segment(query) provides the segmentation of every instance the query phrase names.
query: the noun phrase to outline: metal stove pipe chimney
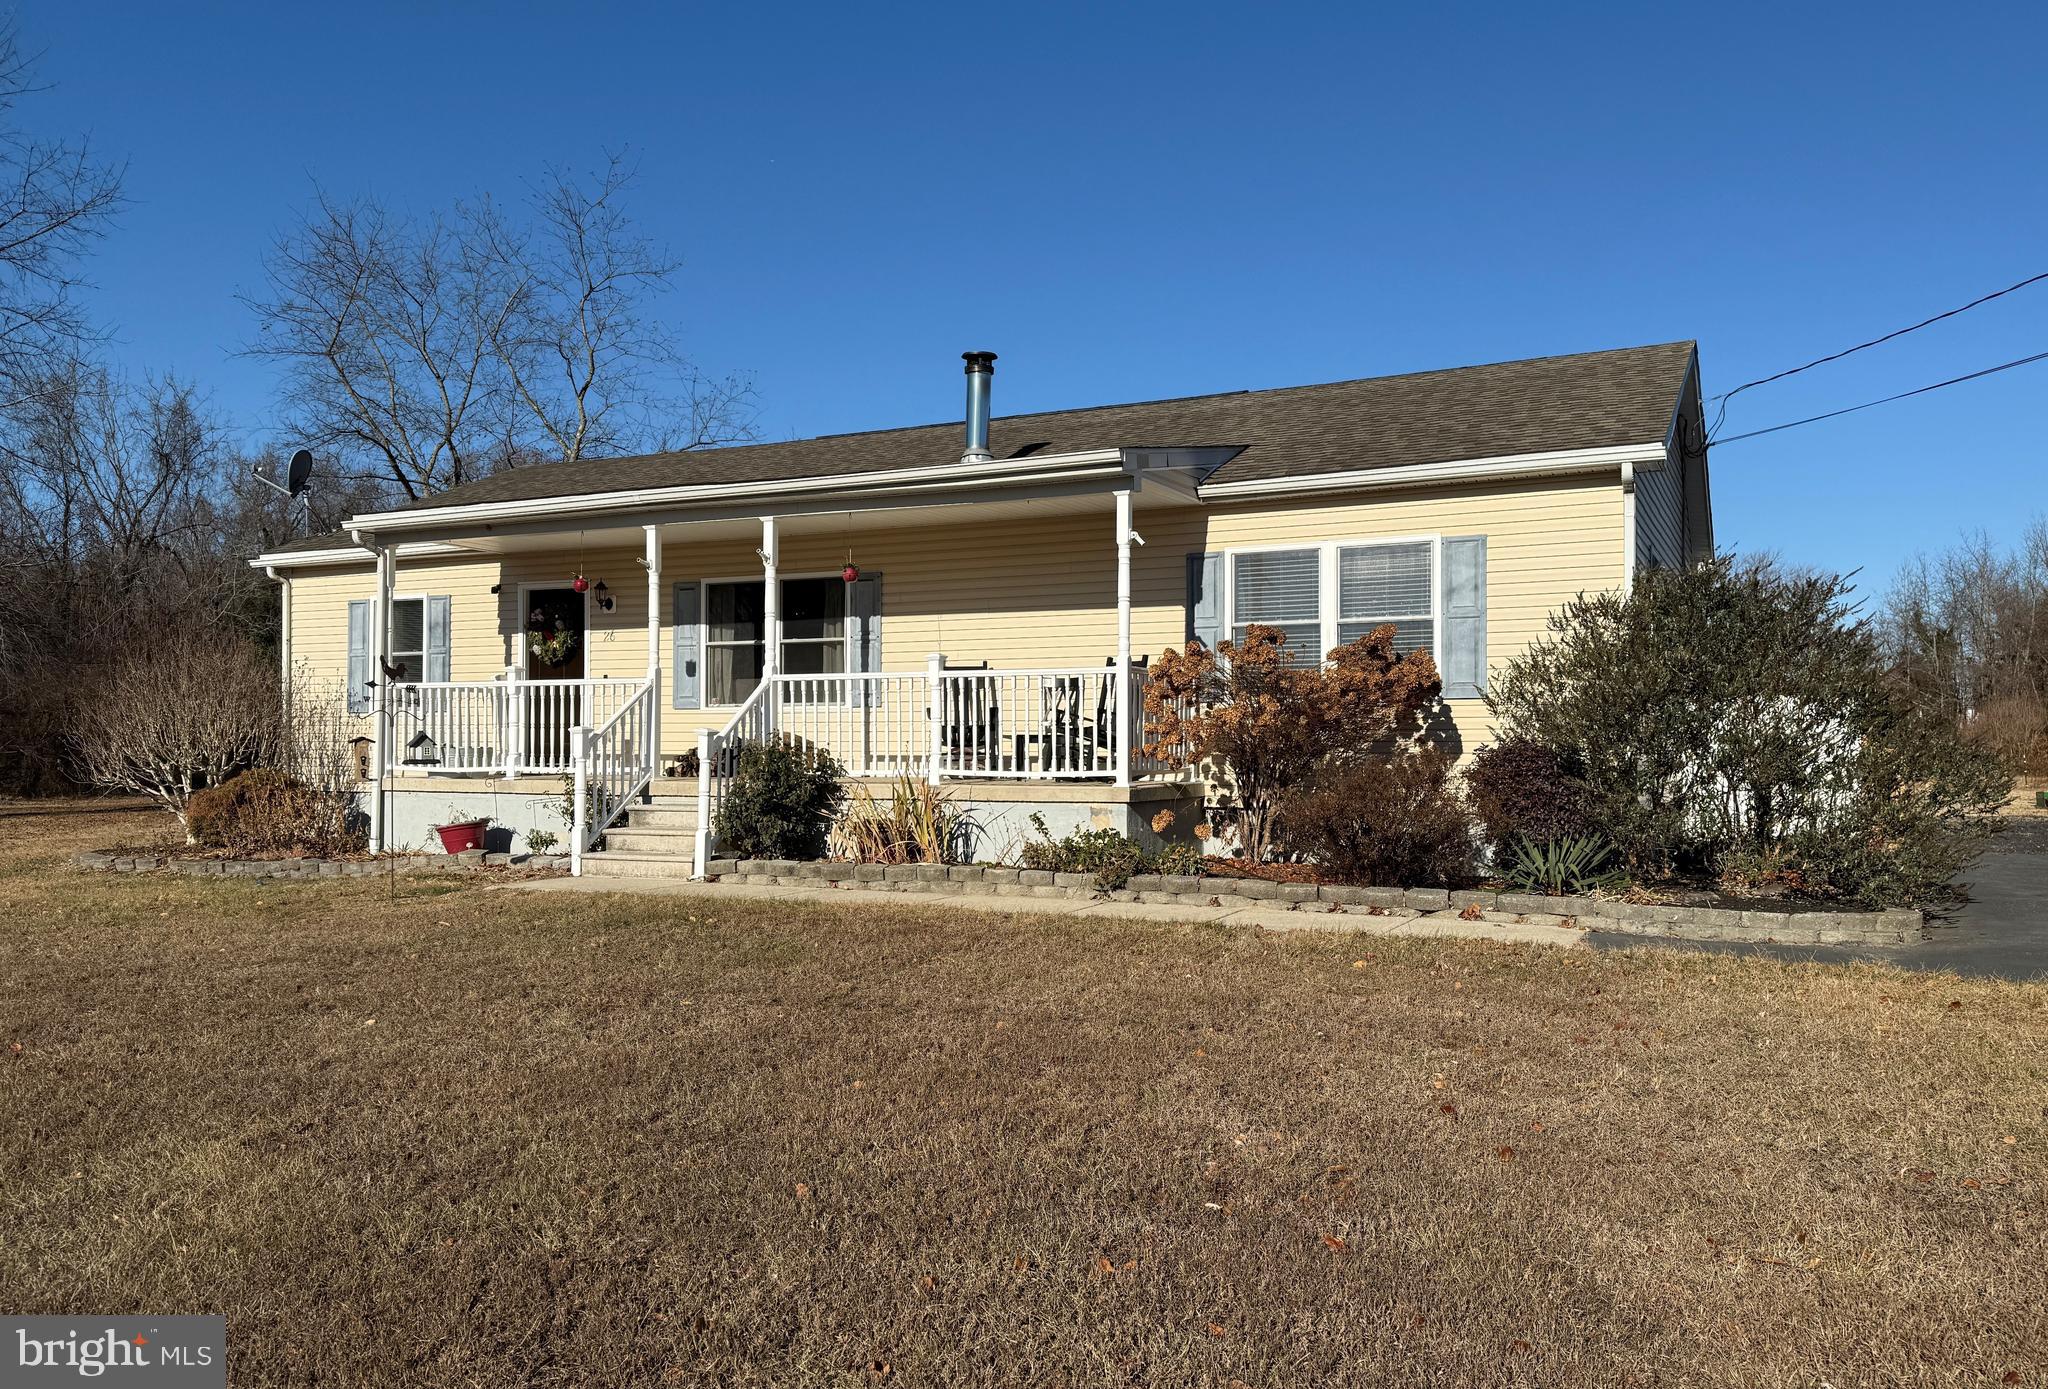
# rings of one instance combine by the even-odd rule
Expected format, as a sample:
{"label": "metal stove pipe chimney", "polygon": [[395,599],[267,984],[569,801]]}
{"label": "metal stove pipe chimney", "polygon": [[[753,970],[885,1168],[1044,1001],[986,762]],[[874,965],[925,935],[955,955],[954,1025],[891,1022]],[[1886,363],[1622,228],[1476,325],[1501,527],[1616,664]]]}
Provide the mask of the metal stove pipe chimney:
{"label": "metal stove pipe chimney", "polygon": [[962,354],[965,365],[967,388],[965,448],[962,457],[962,462],[981,462],[992,460],[989,443],[991,384],[996,353],[971,351]]}

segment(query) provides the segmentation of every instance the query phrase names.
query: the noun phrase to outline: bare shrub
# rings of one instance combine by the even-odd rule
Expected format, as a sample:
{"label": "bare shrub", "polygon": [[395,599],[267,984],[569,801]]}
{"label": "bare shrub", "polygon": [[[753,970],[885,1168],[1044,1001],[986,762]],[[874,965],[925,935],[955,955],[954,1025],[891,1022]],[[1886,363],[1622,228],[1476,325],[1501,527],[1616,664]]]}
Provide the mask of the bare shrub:
{"label": "bare shrub", "polygon": [[160,632],[84,678],[89,695],[80,702],[73,748],[85,779],[104,789],[148,796],[176,816],[191,838],[186,809],[194,792],[221,784],[241,771],[275,762],[285,739],[278,682],[273,665],[242,639],[198,629]]}
{"label": "bare shrub", "polygon": [[1337,881],[1386,886],[1454,885],[1472,878],[1475,868],[1472,820],[1450,783],[1453,759],[1440,749],[1408,747],[1388,757],[1368,757],[1328,765],[1281,801],[1279,823],[1288,844],[1307,853]]}
{"label": "bare shrub", "polygon": [[1323,664],[1301,664],[1286,647],[1283,630],[1254,624],[1240,641],[1221,641],[1213,651],[1196,642],[1165,652],[1153,667],[1144,689],[1146,753],[1172,766],[1212,762],[1229,788],[1229,800],[1216,811],[1235,836],[1245,857],[1259,862],[1283,846],[1278,837],[1280,802],[1293,787],[1306,784],[1322,767],[1416,739],[1442,691],[1437,669],[1426,650],[1397,654],[1393,649],[1394,628],[1388,624],[1331,651]]}

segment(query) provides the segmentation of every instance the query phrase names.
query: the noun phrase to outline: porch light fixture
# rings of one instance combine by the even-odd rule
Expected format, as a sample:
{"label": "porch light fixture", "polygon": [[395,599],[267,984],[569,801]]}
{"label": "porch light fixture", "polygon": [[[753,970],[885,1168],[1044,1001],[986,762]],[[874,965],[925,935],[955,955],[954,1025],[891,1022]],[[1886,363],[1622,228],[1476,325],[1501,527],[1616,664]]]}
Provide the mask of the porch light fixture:
{"label": "porch light fixture", "polygon": [[607,612],[613,611],[616,601],[609,593],[606,583],[601,578],[595,585],[596,603],[600,610]]}

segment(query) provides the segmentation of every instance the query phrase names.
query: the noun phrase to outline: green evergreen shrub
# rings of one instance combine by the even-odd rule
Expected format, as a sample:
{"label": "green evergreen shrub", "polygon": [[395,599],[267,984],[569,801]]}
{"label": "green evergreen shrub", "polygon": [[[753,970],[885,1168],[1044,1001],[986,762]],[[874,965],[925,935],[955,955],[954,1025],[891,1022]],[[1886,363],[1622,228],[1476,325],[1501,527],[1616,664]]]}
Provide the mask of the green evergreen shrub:
{"label": "green evergreen shrub", "polygon": [[1490,697],[1504,740],[1525,740],[1552,750],[1584,783],[1588,819],[1617,843],[1637,879],[1675,873],[1717,879],[1725,861],[1768,862],[1804,892],[1873,906],[1938,899],[1978,853],[2010,788],[2010,774],[1994,754],[1966,740],[1952,720],[1922,716],[1888,668],[1872,630],[1856,613],[1847,579],[1723,557],[1686,570],[1647,570],[1631,592],[1579,597],[1552,617],[1550,635],[1496,672]]}
{"label": "green evergreen shrub", "polygon": [[829,752],[785,735],[745,743],[738,753],[734,775],[724,794],[714,825],[720,852],[742,858],[814,860],[824,857],[830,830],[846,799],[841,767]]}

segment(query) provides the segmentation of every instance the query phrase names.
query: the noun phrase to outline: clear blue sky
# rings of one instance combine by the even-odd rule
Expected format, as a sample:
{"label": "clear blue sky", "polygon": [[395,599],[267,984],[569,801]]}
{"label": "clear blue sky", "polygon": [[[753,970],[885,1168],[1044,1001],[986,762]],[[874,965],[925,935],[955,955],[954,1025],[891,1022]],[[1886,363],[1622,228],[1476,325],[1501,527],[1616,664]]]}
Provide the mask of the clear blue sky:
{"label": "clear blue sky", "polygon": [[[961,349],[997,350],[999,412],[1308,382],[1680,338],[1699,339],[1709,394],[1887,330],[2048,268],[2048,12],[2039,6],[1131,6],[357,5],[41,5],[20,18],[56,91],[28,108],[43,130],[83,130],[128,161],[131,207],[93,261],[97,303],[126,365],[197,377],[254,444],[269,441],[267,367],[231,355],[252,331],[235,293],[260,286],[260,255],[318,184],[425,210],[483,189],[511,196],[543,163],[594,164],[603,149],[630,146],[641,162],[636,214],[687,259],[680,290],[666,301],[700,366],[755,374],[771,439],[958,417]],[[2046,363],[1854,417],[1716,450],[1712,464],[1720,541],[1888,580],[1901,559],[1979,526],[2006,537],[2047,506]],[[1742,397],[1728,433],[1858,402],[2048,348],[2048,283],[1896,344]]]}

